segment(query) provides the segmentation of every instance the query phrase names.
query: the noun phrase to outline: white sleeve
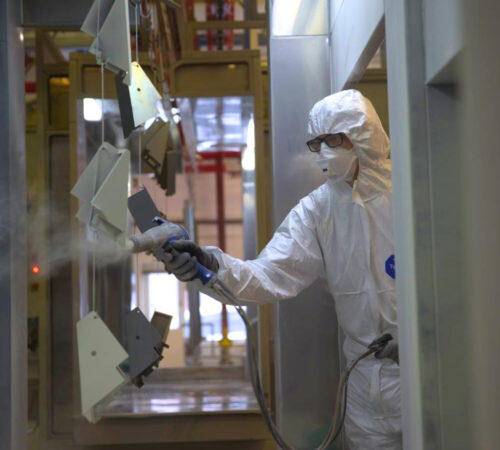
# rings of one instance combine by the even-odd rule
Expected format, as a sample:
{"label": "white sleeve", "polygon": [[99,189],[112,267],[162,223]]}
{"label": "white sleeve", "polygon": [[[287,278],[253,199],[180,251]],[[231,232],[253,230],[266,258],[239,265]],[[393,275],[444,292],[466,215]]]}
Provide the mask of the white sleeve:
{"label": "white sleeve", "polygon": [[207,251],[215,255],[219,263],[218,276],[240,300],[259,303],[268,303],[295,296],[324,274],[324,263],[315,225],[312,220],[311,207],[311,199],[306,197],[291,211],[277,230],[269,243],[255,260],[244,261],[230,256],[216,247],[206,247]]}

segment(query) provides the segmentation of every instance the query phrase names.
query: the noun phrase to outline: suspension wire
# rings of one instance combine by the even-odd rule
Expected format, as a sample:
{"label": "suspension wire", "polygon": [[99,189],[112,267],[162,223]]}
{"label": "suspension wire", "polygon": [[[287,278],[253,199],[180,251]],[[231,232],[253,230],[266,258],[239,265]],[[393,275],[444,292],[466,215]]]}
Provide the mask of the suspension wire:
{"label": "suspension wire", "polygon": [[142,1],[138,1],[135,5],[135,54],[135,58],[137,62],[139,62],[138,47],[138,36],[139,20],[138,11],[139,5]]}
{"label": "suspension wire", "polygon": [[[139,10],[142,0],[138,0],[135,4],[135,59],[137,64],[139,64],[139,32],[138,34],[139,26]],[[142,140],[141,138],[142,134],[142,130],[139,130],[138,143],[138,163],[137,186],[137,190],[141,190],[140,189],[142,185],[141,181],[142,163]],[[140,279],[140,265],[139,252],[136,255],[136,297],[137,307],[140,307],[140,290],[141,286]]]}
{"label": "suspension wire", "polygon": [[101,143],[104,144],[105,140],[105,131],[104,102],[104,65],[105,64],[101,63]]}
{"label": "suspension wire", "polygon": [[[138,0],[135,5],[135,19],[136,23],[135,32],[135,58],[138,65],[139,63],[139,32],[138,34],[139,26],[139,9],[142,4],[142,0]],[[138,179],[140,183],[140,178],[142,170],[142,143],[141,139],[142,133],[140,131],[138,139],[138,156],[139,154],[138,161]]]}
{"label": "suspension wire", "polygon": [[[92,311],[96,311],[96,255],[95,246],[92,250]],[[94,240],[94,247],[95,245],[95,238]]]}
{"label": "suspension wire", "polygon": [[[96,243],[98,235],[94,229],[93,236],[92,259],[92,295],[91,299],[92,311],[96,311]],[[100,60],[101,93],[101,144],[105,143],[104,142],[104,74],[104,64]],[[101,45],[101,41],[99,35],[101,26],[100,9],[100,5],[101,1],[97,0],[97,32],[98,48],[100,49]],[[90,225],[88,225],[88,233],[90,230]]]}

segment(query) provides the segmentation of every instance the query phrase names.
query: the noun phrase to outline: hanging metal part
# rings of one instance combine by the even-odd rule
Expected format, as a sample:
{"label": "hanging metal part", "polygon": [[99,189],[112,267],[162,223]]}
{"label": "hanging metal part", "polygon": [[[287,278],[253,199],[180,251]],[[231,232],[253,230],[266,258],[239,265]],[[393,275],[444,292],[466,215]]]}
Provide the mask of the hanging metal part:
{"label": "hanging metal part", "polygon": [[162,342],[166,344],[170,327],[172,320],[172,316],[158,312],[155,312],[151,320],[151,325],[157,330],[161,337]]}
{"label": "hanging metal part", "polygon": [[161,96],[142,68],[137,62],[132,62],[132,73],[130,87],[125,84],[121,74],[117,74],[115,81],[124,136],[126,139],[135,128],[143,124],[143,123],[159,114],[157,106],[157,102],[161,100]]}
{"label": "hanging metal part", "polygon": [[119,388],[128,381],[119,367],[129,356],[96,312],[92,311],[79,321],[76,325],[78,352],[81,401],[81,408],[82,414],[90,423],[95,423],[100,419],[96,411],[96,406],[105,404]]}
{"label": "hanging metal part", "polygon": [[161,215],[148,192],[146,189],[142,189],[128,198],[128,208],[140,232],[143,233],[156,225],[153,221],[154,218]]}
{"label": "hanging metal part", "polygon": [[166,190],[167,196],[175,195],[176,189],[176,175],[177,169],[179,165],[179,154],[175,151],[168,151],[165,155],[164,163],[162,168],[162,172],[159,179],[160,185],[162,188]]}
{"label": "hanging metal part", "polygon": [[141,152],[147,152],[151,158],[155,160],[157,164],[161,165],[164,154],[167,149],[169,134],[169,123],[166,123],[158,117],[150,127],[146,130],[142,136],[141,144]]}
{"label": "hanging metal part", "polygon": [[89,49],[90,53],[95,54],[98,62],[116,74],[122,73],[122,81],[129,86],[131,82],[131,57],[129,12],[127,0],[95,0],[81,28],[86,33],[96,37]]}
{"label": "hanging metal part", "polygon": [[95,230],[101,231],[116,240],[123,236],[127,229],[127,207],[128,179],[130,168],[130,152],[125,149],[117,149],[106,141],[100,147],[73,188],[71,194],[78,198],[82,203],[76,217],[84,224],[89,226]]}
{"label": "hanging metal part", "polygon": [[120,364],[120,368],[124,373],[128,375],[132,383],[139,388],[144,385],[143,378],[149,375],[153,372],[154,368],[158,366],[162,356],[163,348],[168,347],[166,342],[172,317],[167,315],[156,312],[154,317],[156,328],[146,317],[138,307],[128,313],[126,319],[126,328],[129,356],[127,360]]}
{"label": "hanging metal part", "polygon": [[170,122],[166,123],[158,118],[143,135],[141,152],[143,161],[153,170],[156,179],[159,184],[166,192],[168,197],[176,193],[176,173],[178,165],[178,153],[175,148],[174,150],[171,133],[174,129],[170,127]]}

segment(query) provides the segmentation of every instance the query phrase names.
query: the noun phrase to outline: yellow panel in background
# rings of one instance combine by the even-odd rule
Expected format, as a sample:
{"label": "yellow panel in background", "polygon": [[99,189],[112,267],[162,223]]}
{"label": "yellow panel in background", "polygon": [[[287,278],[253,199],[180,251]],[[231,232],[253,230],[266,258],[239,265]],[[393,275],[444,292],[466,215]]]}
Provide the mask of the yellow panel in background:
{"label": "yellow panel in background", "polygon": [[372,102],[381,120],[383,126],[387,134],[390,135],[389,124],[388,95],[387,88],[387,74],[385,69],[368,69],[361,80],[355,87],[357,89]]}
{"label": "yellow panel in background", "polygon": [[[80,98],[84,97],[91,98],[101,98],[101,68],[97,65],[82,65],[81,69],[82,71],[82,89],[80,93]],[[108,70],[104,70],[104,98],[111,99],[115,99],[116,97],[115,77],[116,75]],[[152,82],[158,87],[158,81],[154,71],[149,63],[146,64],[141,64],[142,68]]]}
{"label": "yellow panel in background", "polygon": [[49,127],[53,129],[64,130],[69,128],[69,118],[67,113],[69,98],[69,78],[66,76],[51,76],[49,79]]}
{"label": "yellow panel in background", "polygon": [[246,62],[222,63],[189,63],[180,65],[175,68],[174,75],[174,82],[172,88],[176,97],[200,96],[228,96],[237,94],[242,95],[246,93],[251,94],[249,66]]}
{"label": "yellow panel in background", "polygon": [[[82,88],[81,93],[82,97],[95,98],[101,98],[101,66],[93,65],[86,66],[85,64],[82,68]],[[115,74],[105,70],[104,73],[104,98],[116,98],[115,78]]]}

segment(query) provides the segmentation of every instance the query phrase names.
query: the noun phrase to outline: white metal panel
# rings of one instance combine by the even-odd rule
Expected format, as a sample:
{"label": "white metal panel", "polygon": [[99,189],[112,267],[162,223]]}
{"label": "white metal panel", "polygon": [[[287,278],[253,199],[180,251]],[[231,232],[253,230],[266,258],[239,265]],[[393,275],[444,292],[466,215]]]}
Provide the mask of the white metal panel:
{"label": "white metal panel", "polygon": [[130,154],[128,150],[118,150],[106,141],[101,146],[88,165],[73,188],[71,193],[81,201],[81,206],[76,217],[83,223],[100,230],[114,238],[118,238],[127,231],[127,205],[128,181],[130,170]]}
{"label": "white metal panel", "polygon": [[156,161],[162,163],[165,152],[167,148],[169,131],[169,123],[164,122],[161,118],[157,118],[149,128],[143,133],[141,141],[141,150],[143,151],[147,150]]}
{"label": "white metal panel", "polygon": [[130,152],[127,150],[123,150],[120,155],[118,160],[95,195],[91,202],[92,206],[96,209],[105,221],[110,224],[123,233],[127,232],[127,213],[128,183],[130,171]]}
{"label": "white metal panel", "polygon": [[462,2],[455,0],[425,0],[423,9],[424,15],[424,28],[426,48],[426,67],[427,81],[450,82],[456,82],[458,75],[457,63],[453,61],[457,57],[463,46],[462,30]]}
{"label": "white metal panel", "polygon": [[[435,291],[435,335],[431,339],[436,341],[436,363],[440,366],[435,370],[438,374],[435,380],[435,387],[439,392],[439,427],[443,448],[462,449],[472,448],[467,443],[466,430],[469,420],[463,394],[466,389],[464,368],[464,349],[467,344],[467,339],[463,331],[466,323],[466,309],[468,301],[464,293],[463,274],[464,261],[462,252],[463,234],[461,219],[462,198],[459,193],[463,183],[462,172],[458,156],[462,140],[457,130],[461,129],[462,104],[457,86],[449,85],[427,86],[427,93],[429,132],[429,157],[431,181],[431,196],[433,231],[433,244]],[[426,349],[425,337],[421,335],[420,339]],[[426,303],[420,298],[421,305]],[[427,353],[426,359],[432,354]]]}
{"label": "white metal panel", "polygon": [[[416,220],[413,206],[412,163],[410,155],[411,135],[410,93],[408,89],[408,80],[411,70],[405,63],[408,57],[405,35],[408,26],[406,22],[406,4],[402,1],[386,0],[386,9],[385,14],[389,104],[391,131],[391,147],[394,217],[394,239],[397,262],[397,278],[396,282],[398,303],[398,317],[400,345],[402,414],[403,420],[403,437],[405,450],[424,450],[422,416],[420,348],[418,323],[415,224]],[[426,110],[422,108],[421,113]]]}
{"label": "white metal panel", "polygon": [[138,62],[132,62],[132,73],[130,86],[128,87],[131,100],[134,123],[136,127],[159,114],[157,106],[157,102],[161,100],[161,96],[152,82],[142,68]]}
{"label": "white metal panel", "polygon": [[404,448],[410,450],[449,448],[457,449],[482,448],[467,446],[467,411],[464,394],[467,389],[463,374],[466,363],[462,356],[467,343],[464,331],[466,299],[464,295],[461,248],[462,242],[460,189],[462,185],[461,169],[457,160],[460,146],[460,102],[456,86],[431,86],[427,84],[426,57],[435,42],[425,40],[423,7],[426,0],[405,0],[398,2],[387,0],[385,17],[393,173],[393,185],[395,245],[398,274],[397,281],[398,319],[400,331],[401,381]]}
{"label": "white metal panel", "polygon": [[[327,430],[334,403],[334,388],[339,376],[340,349],[338,343],[338,331],[334,303],[324,282],[318,281],[294,299],[278,303],[275,310],[276,370],[276,400],[278,425],[290,443],[299,448],[312,448],[320,443]],[[295,204],[324,181],[323,175],[305,144],[308,139],[307,126],[308,115],[313,104],[329,94],[329,64],[327,36],[270,38],[270,88],[273,166],[273,220],[275,228]]]}
{"label": "white metal panel", "polygon": [[466,391],[472,399],[470,416],[474,437],[469,449],[497,449],[500,444],[500,390],[499,386],[500,354],[498,347],[500,340],[499,318],[500,314],[500,209],[499,205],[500,183],[499,169],[500,163],[498,113],[500,102],[500,50],[499,28],[500,2],[496,0],[465,1],[465,24],[467,50],[464,54],[465,85],[463,91],[465,102],[465,117],[464,124],[467,134],[462,156],[465,178],[463,187],[466,253],[465,260],[467,267],[466,273],[469,327],[466,331],[472,350],[464,356],[464,369],[471,373],[471,383]]}
{"label": "white metal panel", "polygon": [[330,33],[333,28],[337,17],[344,0],[330,0],[330,12],[329,10],[330,16],[330,24],[329,29]]}
{"label": "white metal panel", "polygon": [[358,81],[361,77],[384,37],[383,21],[384,17],[384,5],[383,0],[351,0],[342,2],[337,11],[330,36],[331,56],[331,74],[332,84],[331,88],[333,92],[341,90]]}
{"label": "white metal panel", "polygon": [[328,31],[328,5],[327,0],[271,0],[271,36],[291,36],[314,35],[325,35]]}
{"label": "white metal panel", "polygon": [[81,30],[86,33],[96,37],[105,19],[109,13],[113,5],[114,0],[100,0],[98,1],[94,1],[82,25],[81,26]]}
{"label": "white metal panel", "polygon": [[119,370],[118,366],[128,358],[128,354],[123,348],[95,311],[91,311],[88,315],[76,323],[80,380],[81,402],[81,412],[89,421],[94,422],[98,419],[95,414],[94,407],[107,398],[128,381]]}
{"label": "white metal panel", "polygon": [[[130,86],[131,72],[131,56],[130,33],[129,9],[127,0],[115,0],[106,17],[100,17],[100,12],[104,12],[108,6],[99,8],[93,6],[84,22],[85,31],[86,30],[93,35],[97,32],[97,37],[90,47],[89,51],[97,56],[98,61],[103,63],[107,69],[117,73],[121,71],[125,72],[124,83]],[[99,9],[99,23],[100,27],[97,31],[97,15]],[[95,4],[100,0],[95,0]]]}

